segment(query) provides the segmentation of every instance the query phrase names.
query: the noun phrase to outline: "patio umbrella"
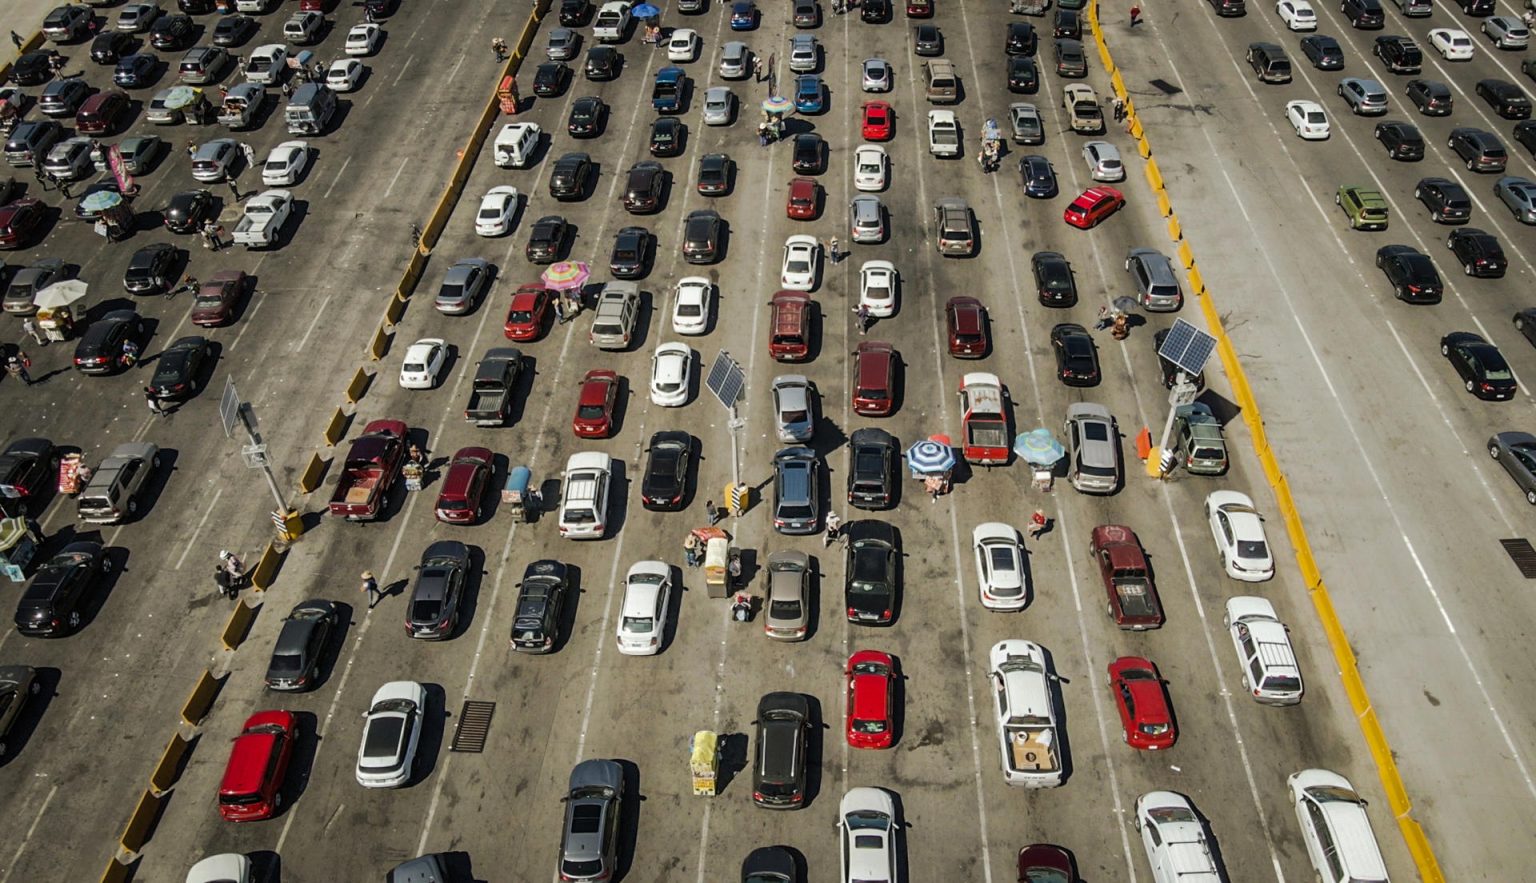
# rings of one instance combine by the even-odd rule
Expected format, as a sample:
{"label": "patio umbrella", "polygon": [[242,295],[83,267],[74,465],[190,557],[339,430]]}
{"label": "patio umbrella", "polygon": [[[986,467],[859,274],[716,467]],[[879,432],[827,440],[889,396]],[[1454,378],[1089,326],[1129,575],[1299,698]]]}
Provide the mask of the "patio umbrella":
{"label": "patio umbrella", "polygon": [[200,97],[202,91],[189,86],[182,85],[172,88],[165,98],[165,105],[168,109],[175,110],[184,109],[196,103]]}
{"label": "patio umbrella", "polygon": [[1113,299],[1112,304],[1113,308],[1121,312],[1129,313],[1140,305],[1134,297],[1122,295]]}
{"label": "patio umbrella", "polygon": [[48,286],[37,293],[34,302],[39,310],[51,310],[71,305],[83,299],[87,295],[88,287],[86,282],[77,279],[58,282]]}
{"label": "patio umbrella", "polygon": [[653,19],[657,17],[661,14],[661,9],[650,3],[643,3],[631,9],[631,15],[635,18],[643,20]]}
{"label": "patio umbrella", "polygon": [[87,194],[80,202],[80,207],[82,211],[95,215],[108,210],[122,203],[123,199],[121,194],[114,190],[101,190]]}
{"label": "patio umbrella", "polygon": [[590,276],[589,267],[584,262],[563,261],[552,264],[543,273],[541,278],[549,288],[561,291],[579,289],[586,283]]}
{"label": "patio umbrella", "polygon": [[951,471],[957,463],[952,447],[930,440],[923,440],[913,444],[905,454],[913,478],[920,478],[929,475],[938,475]]}
{"label": "patio umbrella", "polygon": [[793,103],[788,97],[775,95],[769,97],[763,101],[761,107],[763,111],[773,114],[783,114],[793,109]]}
{"label": "patio umbrella", "polygon": [[1014,453],[1030,464],[1049,467],[1059,461],[1065,454],[1064,448],[1053,436],[1049,429],[1042,427],[1017,435],[1013,447]]}

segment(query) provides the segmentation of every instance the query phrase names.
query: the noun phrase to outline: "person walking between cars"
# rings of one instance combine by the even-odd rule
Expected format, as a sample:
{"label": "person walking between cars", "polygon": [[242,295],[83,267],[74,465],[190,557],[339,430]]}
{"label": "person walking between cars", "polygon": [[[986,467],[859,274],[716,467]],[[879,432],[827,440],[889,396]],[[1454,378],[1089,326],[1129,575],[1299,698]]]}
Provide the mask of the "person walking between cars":
{"label": "person walking between cars", "polygon": [[366,593],[368,597],[368,608],[372,610],[383,597],[383,593],[378,584],[372,572],[366,570],[361,573],[362,582],[361,587],[362,591]]}
{"label": "person walking between cars", "polygon": [[1034,540],[1038,538],[1047,528],[1049,521],[1043,510],[1036,509],[1032,515],[1029,522],[1026,527],[1026,532],[1029,539]]}
{"label": "person walking between cars", "polygon": [[508,56],[508,49],[506,41],[500,37],[495,37],[492,41],[491,46],[497,62],[504,62]]}
{"label": "person walking between cars", "polygon": [[858,328],[858,332],[861,336],[866,334],[869,327],[872,323],[872,316],[869,308],[867,304],[860,304],[854,311],[856,315]]}
{"label": "person walking between cars", "polygon": [[42,333],[34,318],[28,317],[22,321],[22,328],[23,332],[31,336],[37,345],[44,346],[48,345],[48,339]]}
{"label": "person walking between cars", "polygon": [[165,296],[168,300],[183,291],[195,292],[199,286],[199,280],[190,274],[186,274],[179,284],[167,291]]}
{"label": "person walking between cars", "polygon": [[18,348],[7,356],[6,369],[11,376],[20,378],[28,387],[34,383],[28,371],[30,360],[23,351]]}
{"label": "person walking between cars", "polygon": [[227,183],[233,198],[236,202],[242,201],[244,197],[241,195],[236,177],[230,174],[227,178]]}
{"label": "person walking between cars", "polygon": [[135,365],[140,355],[140,348],[138,343],[131,339],[125,339],[122,345],[121,363],[124,368],[130,368]]}
{"label": "person walking between cars", "polygon": [[835,265],[840,262],[841,258],[840,242],[837,237],[832,237],[829,241],[827,255],[830,262]]}
{"label": "person walking between cars", "polygon": [[1141,8],[1137,5],[1132,5],[1129,10],[1130,18],[1130,26],[1134,27],[1140,23]]}
{"label": "person walking between cars", "polygon": [[1125,101],[1121,98],[1117,96],[1113,102],[1113,118],[1116,123],[1121,122],[1125,120],[1126,116],[1126,110]]}
{"label": "person walking between cars", "polygon": [[253,146],[248,143],[241,143],[240,148],[246,160],[248,168],[256,168],[258,164],[255,150]]}
{"label": "person walking between cars", "polygon": [[152,387],[145,387],[144,392],[148,409],[154,414],[158,416],[169,416],[169,412],[165,407]]}
{"label": "person walking between cars", "polygon": [[22,50],[25,41],[17,31],[11,29],[10,33],[10,37],[18,52],[18,53]]}

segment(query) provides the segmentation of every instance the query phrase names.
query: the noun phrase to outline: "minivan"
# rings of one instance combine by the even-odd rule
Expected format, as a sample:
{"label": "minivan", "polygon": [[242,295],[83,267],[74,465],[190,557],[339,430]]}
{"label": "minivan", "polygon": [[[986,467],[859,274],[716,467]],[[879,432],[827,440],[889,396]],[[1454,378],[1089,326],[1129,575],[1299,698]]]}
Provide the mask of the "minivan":
{"label": "minivan", "polygon": [[774,490],[773,525],[778,532],[788,535],[805,535],[817,531],[818,515],[817,495],[818,463],[814,450],[806,447],[792,447],[779,450],[774,457]]}
{"label": "minivan", "polygon": [[284,116],[287,133],[298,135],[318,135],[323,133],[336,110],[336,93],[322,83],[304,83],[295,91],[285,109]]}
{"label": "minivan", "polygon": [[1124,268],[1132,275],[1136,288],[1136,299],[1143,308],[1152,312],[1176,311],[1182,306],[1182,293],[1169,258],[1153,248],[1132,248],[1128,254]]}
{"label": "minivan", "polygon": [[128,99],[124,92],[117,90],[104,90],[93,95],[84,102],[76,114],[76,127],[80,133],[90,135],[110,134],[119,118],[128,107]]}
{"label": "minivan", "polygon": [[756,729],[755,750],[753,766],[753,802],[758,806],[771,809],[796,809],[804,804],[806,785],[806,734],[810,727],[809,701],[801,693],[775,692],[764,695],[760,700],[754,725]]}
{"label": "minivan", "polygon": [[923,63],[925,89],[925,95],[931,104],[952,104],[958,102],[958,78],[953,63],[944,59],[937,59]]}
{"label": "minivan", "polygon": [[33,120],[20,122],[12,131],[5,144],[5,156],[8,163],[15,167],[26,167],[39,163],[44,159],[49,148],[63,136],[63,128],[54,120]]}
{"label": "minivan", "polygon": [[205,85],[217,81],[229,59],[229,55],[224,49],[216,47],[194,47],[186,52],[178,67],[178,76],[182,82],[191,85]]}

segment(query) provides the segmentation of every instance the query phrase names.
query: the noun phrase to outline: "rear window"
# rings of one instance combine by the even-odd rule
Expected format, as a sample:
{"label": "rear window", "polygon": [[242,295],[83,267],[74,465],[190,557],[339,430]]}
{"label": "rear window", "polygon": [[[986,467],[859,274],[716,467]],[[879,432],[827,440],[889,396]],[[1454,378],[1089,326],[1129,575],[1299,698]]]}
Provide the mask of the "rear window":
{"label": "rear window", "polygon": [[430,622],[435,621],[440,617],[443,606],[441,600],[418,600],[412,605],[411,614],[412,620],[418,622]]}

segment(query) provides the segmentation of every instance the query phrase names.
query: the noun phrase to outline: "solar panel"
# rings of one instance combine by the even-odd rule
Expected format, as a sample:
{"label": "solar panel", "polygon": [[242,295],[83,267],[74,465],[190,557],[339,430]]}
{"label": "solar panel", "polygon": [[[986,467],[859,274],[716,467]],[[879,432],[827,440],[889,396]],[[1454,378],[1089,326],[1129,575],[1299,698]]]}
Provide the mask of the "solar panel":
{"label": "solar panel", "polygon": [[1216,347],[1216,339],[1210,334],[1199,329],[1184,319],[1178,319],[1167,334],[1158,350],[1158,354],[1190,375],[1198,375],[1203,369]]}
{"label": "solar panel", "polygon": [[710,368],[706,382],[708,388],[727,409],[733,408],[741,393],[744,386],[744,372],[739,364],[726,352],[722,351],[717,356]]}

